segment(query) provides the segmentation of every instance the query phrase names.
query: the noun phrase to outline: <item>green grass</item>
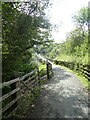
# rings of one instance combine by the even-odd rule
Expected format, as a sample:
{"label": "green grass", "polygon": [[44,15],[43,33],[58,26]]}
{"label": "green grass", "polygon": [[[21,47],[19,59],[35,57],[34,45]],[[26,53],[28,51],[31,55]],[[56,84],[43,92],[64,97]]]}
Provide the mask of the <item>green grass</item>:
{"label": "green grass", "polygon": [[86,89],[90,89],[90,83],[87,78],[86,78],[82,75],[78,73],[76,73],[77,76],[80,80],[83,85]]}
{"label": "green grass", "polygon": [[41,64],[39,67],[39,77],[46,75],[46,65],[45,64]]}
{"label": "green grass", "polygon": [[45,64],[41,64],[39,67],[39,71],[43,70],[41,69],[46,69],[46,65]]}
{"label": "green grass", "polygon": [[88,64],[88,54],[88,53],[84,55],[86,56],[81,56],[73,55],[69,55],[63,54],[62,56],[62,54],[56,57],[55,60],[69,62],[74,62],[75,64],[75,62],[83,64]]}

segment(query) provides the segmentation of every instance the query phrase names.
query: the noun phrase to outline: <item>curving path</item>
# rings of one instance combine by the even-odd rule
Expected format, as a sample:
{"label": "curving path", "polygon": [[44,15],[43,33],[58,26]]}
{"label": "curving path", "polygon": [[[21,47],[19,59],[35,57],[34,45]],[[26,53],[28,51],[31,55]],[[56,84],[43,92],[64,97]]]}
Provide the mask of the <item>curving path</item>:
{"label": "curving path", "polygon": [[59,67],[55,65],[53,65],[54,76],[42,86],[43,88],[43,89],[40,95],[36,101],[35,103],[35,107],[34,107],[32,112],[29,110],[28,109],[27,116],[27,117],[32,118],[88,118],[88,95],[85,91],[82,85],[77,77],[73,74],[65,70],[61,67]]}

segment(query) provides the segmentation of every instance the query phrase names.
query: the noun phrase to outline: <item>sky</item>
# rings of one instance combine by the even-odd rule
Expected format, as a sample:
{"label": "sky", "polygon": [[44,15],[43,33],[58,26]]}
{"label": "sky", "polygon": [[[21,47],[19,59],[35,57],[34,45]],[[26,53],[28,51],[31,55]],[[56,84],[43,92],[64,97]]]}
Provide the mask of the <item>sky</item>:
{"label": "sky", "polygon": [[52,36],[55,41],[55,43],[63,43],[61,42],[65,41],[66,34],[69,32],[75,27],[74,24],[72,17],[72,15],[73,15],[83,7],[88,6],[88,3],[90,0],[51,0],[53,4],[52,3],[52,7],[47,10],[46,13],[49,18],[49,19],[52,24],[55,24],[59,27],[51,32]]}

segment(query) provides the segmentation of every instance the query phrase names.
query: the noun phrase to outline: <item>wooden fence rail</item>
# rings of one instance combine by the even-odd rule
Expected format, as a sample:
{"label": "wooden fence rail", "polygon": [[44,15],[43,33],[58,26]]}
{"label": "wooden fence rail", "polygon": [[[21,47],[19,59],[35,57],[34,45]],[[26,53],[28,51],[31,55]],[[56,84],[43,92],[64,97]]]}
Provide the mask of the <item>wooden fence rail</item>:
{"label": "wooden fence rail", "polygon": [[57,64],[67,67],[73,70],[74,69],[78,70],[80,72],[90,81],[90,65],[85,65],[77,63],[71,62],[60,61],[54,60],[54,63]]}
{"label": "wooden fence rail", "polygon": [[80,68],[80,72],[90,81],[90,69],[87,67],[84,66]]}
{"label": "wooden fence rail", "polygon": [[[17,109],[19,105],[18,102],[24,95],[25,91],[28,90],[32,93],[33,93],[34,86],[35,88],[38,84],[40,87],[40,81],[43,79],[48,79],[50,78],[50,74],[48,73],[52,73],[52,64],[47,61],[46,64],[47,70],[46,75],[39,78],[39,71],[40,70],[36,69],[33,71],[21,77],[17,78],[13,80],[11,80],[7,82],[2,83],[0,84],[0,88],[3,89],[5,87],[9,87],[13,84],[15,84],[15,88],[12,89],[7,93],[1,96],[3,97],[0,98],[0,102],[5,103],[4,107],[3,105],[1,110],[2,111],[2,115],[6,112],[7,114],[7,110],[9,112],[7,117],[10,117]],[[9,101],[6,105],[5,100],[8,101]]]}

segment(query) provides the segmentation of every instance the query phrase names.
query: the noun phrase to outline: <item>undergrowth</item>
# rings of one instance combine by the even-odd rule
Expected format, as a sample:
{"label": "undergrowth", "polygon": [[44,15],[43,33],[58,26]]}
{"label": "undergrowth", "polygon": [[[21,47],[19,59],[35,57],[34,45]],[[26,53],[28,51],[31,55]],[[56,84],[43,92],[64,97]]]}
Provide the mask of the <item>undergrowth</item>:
{"label": "undergrowth", "polygon": [[[24,117],[25,119],[26,111],[30,108],[28,107],[32,107],[31,106],[35,100],[36,98],[37,100],[37,98],[40,94],[41,89],[42,91],[42,87],[40,86],[36,86],[33,90],[33,94],[30,92],[28,92],[20,99],[19,103],[19,107],[15,113],[14,113],[13,117],[18,118],[23,118]],[[46,65],[44,64],[40,64],[39,69],[39,77],[40,77],[46,74]],[[44,84],[46,80],[45,79],[40,81],[40,85]]]}

